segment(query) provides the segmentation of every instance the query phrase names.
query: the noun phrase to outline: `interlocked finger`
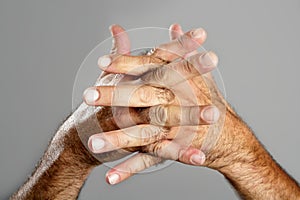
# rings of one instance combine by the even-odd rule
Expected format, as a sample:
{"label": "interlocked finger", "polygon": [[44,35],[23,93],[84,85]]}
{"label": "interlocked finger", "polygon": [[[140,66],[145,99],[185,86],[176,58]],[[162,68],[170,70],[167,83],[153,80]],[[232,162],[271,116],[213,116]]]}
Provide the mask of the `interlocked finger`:
{"label": "interlocked finger", "polygon": [[142,116],[146,117],[145,123],[149,123],[154,125],[167,127],[182,126],[189,126],[206,125],[216,123],[219,118],[220,114],[218,109],[214,106],[194,106],[188,107],[184,106],[162,105],[158,105],[160,106],[155,106],[148,108],[144,110]]}
{"label": "interlocked finger", "polygon": [[114,73],[118,73],[138,76],[150,70],[172,61],[185,55],[195,50],[205,41],[206,37],[206,32],[202,29],[195,29],[184,34],[179,37],[175,40],[173,40],[156,48],[151,55],[134,56],[130,55],[109,55],[103,56],[98,59],[98,66],[103,70],[107,72]]}
{"label": "interlocked finger", "polygon": [[[152,145],[153,146],[155,145],[161,148],[154,153],[158,156],[155,156],[144,153],[140,153],[119,164],[112,169],[108,171],[106,175],[106,179],[109,184],[116,184],[121,182],[132,176],[137,173],[142,171],[152,166],[161,162],[165,159],[178,160],[186,164],[195,165],[200,166],[204,164],[205,160],[205,154],[201,150],[191,147],[186,147],[172,142],[165,140]],[[144,147],[148,149],[152,147],[150,147]]]}
{"label": "interlocked finger", "polygon": [[156,48],[152,55],[157,58],[170,62],[178,58],[182,58],[183,57],[188,53],[192,52],[202,45],[206,39],[207,35],[206,31],[202,28],[198,28],[187,32],[168,43],[160,45],[158,46],[160,47]]}
{"label": "interlocked finger", "polygon": [[184,33],[180,25],[175,23],[176,24],[172,24],[169,28],[169,34],[170,40],[174,40],[178,38],[182,35],[184,34]]}
{"label": "interlocked finger", "polygon": [[101,86],[91,87],[85,90],[84,94],[84,98],[85,102],[89,105],[106,106],[117,106],[138,107],[142,107],[153,106],[163,104],[163,105],[172,103],[175,101],[175,97],[173,93],[169,90],[165,88],[151,86],[149,85],[120,85],[118,86]]}
{"label": "interlocked finger", "polygon": [[146,145],[160,140],[166,137],[168,130],[162,127],[151,125],[139,125],[124,129],[107,132],[92,135],[89,139],[88,144],[89,149],[94,153],[102,153],[118,149]]}
{"label": "interlocked finger", "polygon": [[171,87],[176,84],[180,83],[194,77],[207,73],[211,71],[216,67],[218,62],[218,58],[214,52],[210,51],[211,52],[201,53],[192,56],[186,60],[181,60],[177,62],[173,62],[151,71],[143,75],[141,79],[145,84],[158,85],[162,86]]}
{"label": "interlocked finger", "polygon": [[[185,146],[177,143],[173,141],[165,140],[155,143],[142,147],[143,151],[151,154],[165,159],[176,160],[182,162],[182,163],[191,164],[191,163],[195,165],[197,163],[198,165],[202,165],[204,163],[205,159],[205,154],[199,150],[192,147]],[[193,157],[190,156],[195,153],[195,149],[200,155],[201,153],[201,158],[198,157],[198,161],[197,162],[195,158],[193,161]]]}
{"label": "interlocked finger", "polygon": [[170,130],[164,127],[177,127],[181,125],[190,126],[197,126],[203,124],[210,124],[214,123],[218,120],[219,116],[219,112],[217,108],[213,106],[187,107],[169,106],[155,106],[157,107],[152,107],[147,110],[148,116],[145,113],[140,116],[145,116],[145,121],[153,125],[147,125],[143,124],[119,130],[101,133],[92,135],[89,139],[88,144],[90,150],[94,153],[102,153],[118,149],[139,146],[144,146],[166,138],[170,139],[174,139],[178,132],[176,128]]}
{"label": "interlocked finger", "polygon": [[134,175],[135,174],[162,162],[164,159],[148,154],[144,153],[143,153],[139,153],[123,162],[107,172],[106,177],[106,181],[111,185],[119,183]]}

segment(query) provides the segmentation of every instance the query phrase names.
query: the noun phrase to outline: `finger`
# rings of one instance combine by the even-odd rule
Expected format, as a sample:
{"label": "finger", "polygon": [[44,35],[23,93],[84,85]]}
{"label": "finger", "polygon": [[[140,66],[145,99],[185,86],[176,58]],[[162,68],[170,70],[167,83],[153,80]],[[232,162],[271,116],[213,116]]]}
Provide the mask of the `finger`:
{"label": "finger", "polygon": [[182,30],[181,26],[179,24],[175,23],[176,24],[172,24],[169,29],[169,34],[170,40],[174,40],[180,37],[180,36],[184,34],[184,32]]}
{"label": "finger", "polygon": [[158,106],[150,107],[143,112],[148,112],[148,114],[144,114],[141,116],[148,116],[148,123],[154,125],[166,127],[183,126],[187,126],[206,125],[216,123],[220,117],[220,113],[217,107],[213,106],[195,106],[187,107],[168,105],[166,106],[160,105]]}
{"label": "finger", "polygon": [[157,85],[170,87],[174,85],[182,82],[199,75],[207,73],[213,70],[217,66],[218,62],[218,57],[214,52],[210,51],[211,52],[201,53],[192,56],[186,60],[182,60],[168,64],[144,74],[141,78],[142,81],[147,84]]}
{"label": "finger", "polygon": [[114,53],[128,55],[130,52],[130,41],[128,35],[124,29],[121,26],[117,25],[112,25],[111,27],[110,25],[110,30],[111,34],[113,37],[113,41],[111,53]]}
{"label": "finger", "polygon": [[[108,183],[113,185],[121,182],[127,179],[135,174],[144,170],[163,161],[163,159],[159,157],[143,153],[140,153],[119,164],[112,169],[108,171],[106,175],[106,179]],[[201,150],[194,148],[190,147],[186,148],[176,144],[171,145],[172,142],[166,141],[156,144],[157,145],[163,148],[158,154],[167,159],[178,160],[186,164],[200,166],[204,164],[205,160],[205,154]],[[172,152],[165,152],[170,151]]]}
{"label": "finger", "polygon": [[175,98],[174,94],[170,90],[163,88],[158,87],[154,87],[147,85],[120,85],[118,86],[98,86],[87,88],[84,93],[84,100],[88,105],[105,106],[117,106],[138,107],[142,107],[153,106],[161,104],[165,105],[166,104],[170,104],[174,102]]}
{"label": "finger", "polygon": [[[181,26],[178,24],[172,24],[169,29],[170,31],[170,39],[173,40],[178,38],[185,33],[182,30]],[[182,57],[187,58],[194,55],[198,53],[198,52],[199,51],[195,50],[187,54]]]}
{"label": "finger", "polygon": [[103,133],[95,134],[90,137],[88,142],[88,146],[93,153],[102,153],[122,148],[124,148],[147,145],[167,137],[168,130],[163,128],[162,126],[167,127],[183,125],[187,126],[192,125],[211,124],[217,122],[220,115],[218,109],[214,106],[187,107],[169,106],[158,106],[149,108],[147,111],[148,113],[148,117],[144,113],[141,117],[145,117],[148,122],[147,122],[154,125],[139,125],[119,130],[112,131]]}
{"label": "finger", "polygon": [[106,181],[111,185],[119,183],[139,172],[151,167],[163,161],[163,159],[158,157],[143,153],[139,153],[134,156],[119,164],[112,169],[107,172],[106,177]]}
{"label": "finger", "polygon": [[155,57],[169,62],[174,60],[187,54],[195,50],[203,44],[206,39],[207,35],[206,31],[202,28],[198,28],[187,32],[180,36],[176,39],[168,43],[160,45],[155,50],[152,55]]}
{"label": "finger", "polygon": [[156,68],[166,63],[165,62],[165,61],[158,58],[156,58],[150,55],[133,56],[131,55],[118,55],[114,56],[110,55],[106,55],[101,57],[98,59],[98,66],[104,71],[111,73],[117,73],[121,74],[136,75],[134,76],[140,75],[151,69]]}
{"label": "finger", "polygon": [[101,69],[108,72],[115,73],[123,73],[131,75],[140,75],[151,69],[159,67],[167,62],[175,60],[177,58],[182,57],[186,54],[195,50],[203,43],[206,38],[206,32],[202,29],[196,29],[186,33],[175,40],[173,40],[168,43],[160,45],[151,55],[133,56],[124,55],[112,56],[107,55],[99,58],[98,60],[98,64]]}
{"label": "finger", "polygon": [[[149,108],[141,109],[122,107],[112,107],[113,116],[102,122],[101,125],[105,127],[109,125],[113,125],[117,129],[122,129],[137,125],[144,124],[150,124],[159,126],[170,127],[178,126],[182,125],[187,126],[192,126],[213,124],[217,122],[220,117],[220,112],[218,108],[214,106],[202,106],[188,107],[168,106],[164,106],[160,105],[158,106],[154,106]],[[173,134],[167,134],[170,136]]]}
{"label": "finger", "polygon": [[146,145],[157,141],[165,138],[167,133],[167,129],[158,126],[150,125],[138,125],[124,129],[107,132],[92,135],[88,141],[88,146],[90,150],[94,153],[102,153],[123,148],[133,147]]}
{"label": "finger", "polygon": [[142,147],[142,152],[147,152],[158,157],[165,158],[163,159],[177,160],[181,162],[186,164],[197,165],[203,165],[205,161],[205,155],[201,150],[191,147],[184,146],[174,142],[175,141],[164,140],[157,143],[153,143],[146,146]]}
{"label": "finger", "polygon": [[[113,37],[112,44],[111,54],[120,54],[129,55],[130,51],[130,41],[128,35],[124,29],[121,26],[117,25],[112,25],[109,27],[112,37]],[[108,74],[110,73],[103,71],[99,78],[101,79],[102,78]]]}

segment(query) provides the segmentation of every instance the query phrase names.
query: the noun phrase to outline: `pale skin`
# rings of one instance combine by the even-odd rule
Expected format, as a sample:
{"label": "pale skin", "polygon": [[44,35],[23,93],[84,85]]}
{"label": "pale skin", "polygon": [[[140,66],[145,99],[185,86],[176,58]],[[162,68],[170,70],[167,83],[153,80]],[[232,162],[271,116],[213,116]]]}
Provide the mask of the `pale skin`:
{"label": "pale skin", "polygon": [[[103,80],[115,73],[127,74],[123,83],[116,86],[103,86],[89,88],[85,93],[85,102],[90,105],[123,106],[128,106],[132,107],[127,114],[121,107],[113,119],[110,109],[102,107],[96,115],[104,132],[90,135],[88,143],[91,152],[103,155],[104,160],[116,159],[121,156],[115,150],[123,148],[133,151],[139,150],[140,153],[110,170],[107,174],[107,181],[111,184],[116,184],[164,159],[171,159],[188,164],[208,167],[216,170],[224,175],[244,199],[300,199],[300,187],[272,158],[256,138],[253,133],[224,99],[215,84],[209,72],[215,68],[218,62],[217,56],[212,52],[202,54],[194,51],[206,40],[206,32],[202,29],[193,30],[184,34],[179,25],[175,24],[170,27],[171,42],[161,45],[150,56],[129,56],[130,46],[127,34],[120,26],[115,25],[110,28],[115,39],[115,49],[108,59],[99,59],[100,68],[107,72],[102,76]],[[74,123],[76,114],[86,112],[87,107],[83,105],[63,124],[50,144],[39,166],[32,176],[14,195],[11,199],[75,199],[88,175],[94,167],[100,164],[82,144],[77,134]],[[221,132],[220,136],[215,142],[205,139],[210,127]],[[141,82],[132,82],[135,76],[141,77],[142,83],[147,83],[147,87],[138,87]],[[174,58],[188,58],[188,63],[184,59],[174,62]],[[182,86],[188,86],[192,90],[182,91]],[[141,111],[133,107],[150,107]],[[127,91],[131,91],[130,95],[123,95]],[[170,73],[177,78],[169,78]],[[110,95],[115,92],[122,95]],[[123,122],[117,127],[119,121]],[[130,118],[133,120],[123,120]],[[178,129],[183,130],[178,133]],[[95,95],[96,90],[99,94]]]}

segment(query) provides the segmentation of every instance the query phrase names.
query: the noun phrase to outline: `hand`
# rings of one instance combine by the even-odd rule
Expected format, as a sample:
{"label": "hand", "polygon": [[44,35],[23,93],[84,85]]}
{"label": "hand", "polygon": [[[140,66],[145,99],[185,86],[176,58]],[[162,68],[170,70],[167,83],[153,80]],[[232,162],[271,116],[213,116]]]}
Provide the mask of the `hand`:
{"label": "hand", "polygon": [[[196,31],[191,31],[176,40],[170,42],[159,46],[152,56],[143,56],[143,60],[139,62],[149,62],[144,66],[149,68],[153,61],[153,66],[157,66],[154,62],[165,63],[177,58],[180,56],[170,52],[170,49],[175,52],[180,50],[183,55],[193,51],[202,44],[206,37],[206,33],[203,29],[199,29]],[[115,128],[123,128],[138,124],[145,123],[146,118],[140,118],[140,115],[144,113],[145,117],[147,110],[141,113],[141,110],[113,107],[114,116],[104,121],[102,120],[98,120],[102,129],[104,126],[104,131],[111,130],[106,128],[107,123],[111,129],[111,124],[115,124]],[[119,26],[115,25],[111,27],[112,33],[115,39],[113,51],[110,55],[100,58],[98,63],[101,65],[111,58],[121,59],[119,61],[123,59],[134,61],[138,57],[129,55],[130,44],[126,32]],[[138,149],[136,148],[128,148],[131,146],[126,146],[127,148],[125,152],[120,144],[118,148],[112,149],[108,152],[96,152],[99,154],[95,155],[101,162],[111,161],[122,157]],[[97,85],[107,84],[107,80],[116,80],[116,74],[105,73]],[[96,131],[88,131],[84,130],[78,132],[83,140],[84,144],[86,144],[85,139]],[[91,88],[85,91],[85,100],[88,104],[89,97],[93,98],[100,94],[94,94]],[[99,127],[98,123],[94,125],[92,123],[97,120],[89,120],[89,125],[86,123],[78,123],[84,127]],[[127,81],[132,80],[136,77],[127,75],[119,80],[119,85]],[[133,68],[129,67],[126,68],[133,73],[139,73],[137,67]],[[104,98],[109,98],[110,91],[102,93]],[[102,106],[118,106],[118,104],[102,104]],[[191,36],[198,31],[196,40]],[[106,86],[103,88],[113,88],[113,86]],[[77,126],[77,130],[81,130],[81,128]],[[98,140],[97,140],[100,145],[102,143]],[[204,71],[209,71],[209,69],[205,69]],[[201,123],[205,123],[202,119]],[[117,149],[119,151],[111,151]],[[108,115],[111,115],[110,110]],[[93,146],[96,146],[95,141]],[[108,70],[105,72],[112,72]],[[205,110],[203,107],[203,114]],[[132,119],[128,116],[134,117]],[[209,109],[205,112],[208,113]],[[94,108],[90,108],[91,111]],[[100,129],[98,132],[102,132]],[[138,127],[144,126],[142,125]],[[205,122],[208,123],[212,122]]]}
{"label": "hand", "polygon": [[[107,96],[110,98],[96,98],[87,103],[95,105],[110,104],[137,106],[152,106],[147,113],[149,117],[148,123],[170,128],[162,131],[157,128],[150,129],[143,135],[133,128],[129,130],[134,137],[124,137],[125,130],[106,133],[104,138],[101,134],[92,135],[91,140],[98,138],[105,142],[100,151],[110,150],[110,143],[114,144],[114,141],[126,141],[120,146],[142,145],[141,151],[163,158],[177,160],[183,163],[206,166],[219,171],[227,178],[243,199],[300,199],[300,185],[284,171],[272,158],[256,138],[251,130],[232,109],[220,93],[210,74],[199,76],[205,68],[206,62],[202,62],[202,56],[207,54],[196,54],[192,51],[189,64],[183,60],[176,62],[167,62],[162,66],[144,65],[146,58],[142,56],[128,59],[116,59],[117,66],[112,58],[103,69],[107,71],[141,75],[140,80],[148,86],[132,87],[133,83],[109,88],[99,87],[90,89],[95,92],[109,91],[118,94]],[[155,157],[144,154],[138,154],[115,167],[107,173],[107,181],[112,184],[118,183],[138,172],[156,163]],[[211,110],[208,118],[203,117],[203,109],[195,109],[199,112],[193,112],[193,107],[187,111],[183,107],[179,113],[177,105],[186,106],[177,102],[184,102],[191,107],[196,102],[205,102],[201,105],[211,104],[211,100],[219,109],[221,117],[207,132],[208,126],[199,126],[201,120],[215,122],[218,116],[216,108]],[[195,101],[187,96],[179,96],[186,93],[185,87],[178,91],[181,80],[192,88],[193,93],[197,97]],[[182,34],[180,26],[174,24],[171,28],[171,35],[181,38]],[[125,87],[131,92],[130,98],[124,101],[119,94],[123,94]],[[217,59],[212,52],[209,56],[210,65],[215,66]],[[197,124],[194,120],[186,120],[186,113],[199,119]],[[157,92],[157,85],[159,90],[167,91],[164,96]],[[180,57],[189,57],[180,51]],[[190,147],[201,148],[202,152],[196,149]],[[196,71],[201,72],[193,77]],[[207,160],[203,159],[203,151]],[[174,98],[170,92],[174,92]],[[177,33],[172,32],[175,28]],[[151,108],[155,112],[150,112]],[[89,147],[94,150],[93,146]],[[170,139],[174,139],[171,143]]]}
{"label": "hand", "polygon": [[[128,108],[118,108],[124,111],[121,115],[116,114],[117,121],[124,127],[128,126],[130,121],[140,125],[120,130],[97,134],[91,137],[89,141],[89,149],[95,153],[103,153],[117,149],[124,148],[148,145],[157,141],[163,140],[158,143],[147,146],[141,149],[148,152],[147,148],[151,149],[155,146],[162,145],[170,150],[165,152],[166,155],[159,155],[168,159],[180,160],[184,163],[202,165],[205,159],[205,155],[199,149],[199,144],[194,148],[188,147],[197,132],[202,135],[202,141],[208,126],[197,126],[216,122],[219,117],[218,109],[212,106],[198,106],[201,105],[210,105],[214,95],[207,85],[206,81],[209,80],[209,84],[213,83],[210,78],[204,79],[201,75],[214,69],[218,61],[216,55],[212,52],[196,54],[195,50],[201,43],[191,36],[194,31],[190,31],[167,44],[161,45],[150,55],[142,56],[126,56],[122,55],[114,56],[106,56],[99,58],[98,65],[107,72],[123,73],[137,76],[133,80],[114,87],[101,86],[89,88],[85,91],[85,100],[89,105],[122,106],[142,107],[149,106],[154,106],[143,110],[139,115],[135,113],[129,119],[124,113]],[[153,157],[147,154],[139,154],[129,160],[139,169],[131,169],[130,173],[119,173],[118,181],[125,179],[137,170],[153,165],[160,161]],[[177,62],[170,61],[186,56],[191,53],[195,55],[190,56],[188,60],[180,60]],[[173,144],[168,140],[176,138],[177,142]],[[207,35],[201,28],[197,31],[203,31],[202,35]],[[185,135],[185,140],[177,140]],[[221,109],[222,101],[220,100],[218,104]],[[169,127],[169,130],[164,129],[161,127]],[[172,32],[172,37],[178,33]],[[169,152],[173,152],[173,155],[167,155]],[[179,26],[174,24],[173,29]],[[112,183],[109,175],[108,180]],[[118,119],[120,115],[124,118]],[[145,164],[147,165],[140,165],[136,163]],[[126,60],[126,64],[121,62]],[[144,125],[148,123],[153,125]],[[159,55],[159,59],[155,56]],[[146,73],[150,68],[150,72]],[[138,84],[135,83],[139,80]]]}

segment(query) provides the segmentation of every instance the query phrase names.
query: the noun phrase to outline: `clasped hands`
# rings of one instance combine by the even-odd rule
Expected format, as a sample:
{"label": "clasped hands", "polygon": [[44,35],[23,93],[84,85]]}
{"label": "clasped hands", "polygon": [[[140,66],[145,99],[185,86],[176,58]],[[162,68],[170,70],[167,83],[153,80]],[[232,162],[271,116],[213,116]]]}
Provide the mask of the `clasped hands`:
{"label": "clasped hands", "polygon": [[92,153],[99,154],[119,149],[134,147],[139,147],[139,153],[111,169],[107,174],[107,181],[111,184],[119,183],[136,173],[152,166],[166,159],[176,160],[183,163],[193,165],[206,166],[206,157],[211,147],[202,145],[205,140],[210,140],[208,133],[214,124],[218,124],[223,114],[224,101],[215,84],[210,73],[217,66],[218,58],[214,52],[197,52],[198,47],[202,45],[206,39],[207,35],[203,29],[195,29],[184,33],[178,23],[170,26],[170,42],[158,46],[148,55],[134,56],[130,54],[130,44],[128,36],[124,29],[116,24],[110,28],[114,39],[113,49],[111,54],[99,58],[98,65],[104,72],[101,78],[108,79],[115,74],[123,74],[123,79],[115,86],[96,86],[86,89],[84,93],[84,101],[91,106],[113,106],[114,120],[120,129],[112,131],[95,134],[90,137],[87,145]]}

